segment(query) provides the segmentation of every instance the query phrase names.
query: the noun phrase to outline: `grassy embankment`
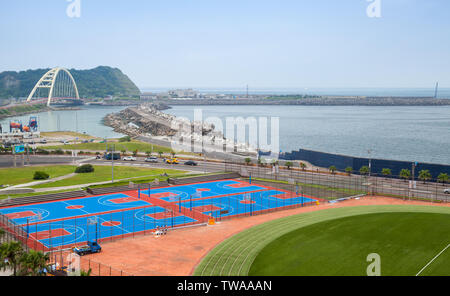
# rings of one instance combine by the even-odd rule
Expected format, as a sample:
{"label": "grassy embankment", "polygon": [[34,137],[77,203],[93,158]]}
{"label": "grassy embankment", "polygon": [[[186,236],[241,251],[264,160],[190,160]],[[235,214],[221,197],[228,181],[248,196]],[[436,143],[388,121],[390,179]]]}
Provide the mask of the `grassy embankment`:
{"label": "grassy embankment", "polygon": [[28,105],[23,105],[0,109],[0,118],[3,118],[11,116],[16,116],[35,112],[39,112],[43,111],[47,109],[47,106],[44,104],[36,104],[30,105],[32,104]]}
{"label": "grassy embankment", "polygon": [[[166,154],[173,152],[171,148],[147,143],[139,141],[123,142],[116,142],[100,143],[85,143],[64,145],[48,146],[42,147],[43,149],[48,150],[55,150],[59,149],[66,150],[91,151],[106,151],[107,145],[110,146],[113,144],[115,145],[115,150],[120,153],[123,150],[127,151],[127,153],[133,152],[137,150],[140,153],[152,152],[152,146],[153,148],[153,153],[162,152]],[[188,154],[193,154],[180,151],[176,151],[179,153]]]}

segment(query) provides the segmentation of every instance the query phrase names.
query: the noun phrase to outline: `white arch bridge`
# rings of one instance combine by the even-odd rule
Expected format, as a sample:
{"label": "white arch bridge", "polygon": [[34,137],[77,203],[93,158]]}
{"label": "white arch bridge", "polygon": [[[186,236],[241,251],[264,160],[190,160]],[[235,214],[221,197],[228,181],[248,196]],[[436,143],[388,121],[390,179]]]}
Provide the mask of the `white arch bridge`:
{"label": "white arch bridge", "polygon": [[27,102],[38,100],[47,100],[47,104],[49,107],[52,102],[61,101],[70,101],[80,103],[81,101],[79,95],[78,89],[75,81],[73,77],[70,72],[66,69],[57,67],[57,68],[52,69],[42,76],[33,89],[28,97]]}

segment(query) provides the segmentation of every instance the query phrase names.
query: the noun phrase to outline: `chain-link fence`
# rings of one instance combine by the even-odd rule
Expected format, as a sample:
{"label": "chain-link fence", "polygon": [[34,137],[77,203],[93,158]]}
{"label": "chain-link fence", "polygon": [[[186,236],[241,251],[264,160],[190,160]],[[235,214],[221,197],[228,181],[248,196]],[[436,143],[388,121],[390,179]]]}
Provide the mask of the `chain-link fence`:
{"label": "chain-link fence", "polygon": [[399,176],[390,176],[377,174],[363,175],[350,172],[347,173],[326,171],[317,169],[313,171],[296,168],[290,169],[276,165],[256,165],[234,162],[227,162],[224,169],[228,172],[236,172],[247,178],[251,178],[256,182],[265,182],[271,186],[279,187],[288,184],[294,184],[300,187],[303,193],[320,199],[333,200],[368,194],[373,195],[379,195],[407,199],[421,200],[432,202],[448,202],[450,199],[450,194],[445,194],[445,189],[450,187],[450,186],[431,179],[426,181],[414,180]]}
{"label": "chain-link fence", "polygon": [[49,268],[56,274],[69,275],[77,270],[81,273],[77,275],[94,276],[133,276],[133,274],[124,271],[92,260],[89,256],[87,257],[74,256],[72,252],[68,251],[61,250],[50,253]]}

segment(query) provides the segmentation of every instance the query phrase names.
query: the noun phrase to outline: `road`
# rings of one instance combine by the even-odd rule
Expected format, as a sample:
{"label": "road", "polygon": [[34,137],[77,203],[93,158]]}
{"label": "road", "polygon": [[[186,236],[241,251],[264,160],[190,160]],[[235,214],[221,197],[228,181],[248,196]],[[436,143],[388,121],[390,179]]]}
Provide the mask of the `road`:
{"label": "road", "polygon": [[[68,156],[36,156],[30,155],[29,158],[25,155],[23,159],[21,155],[16,157],[16,164],[18,168],[24,165],[22,164],[29,165],[45,165],[66,164],[72,164],[75,162],[82,160],[86,158],[80,157],[75,158]],[[0,168],[10,168],[14,167],[14,157],[10,155],[0,155]]]}
{"label": "road", "polygon": [[[186,161],[182,160],[179,160],[180,163],[176,165],[171,165],[163,163],[160,159],[158,163],[151,163],[145,162],[145,158],[137,158],[137,161],[114,161],[114,165],[123,166],[128,166],[145,167],[167,169],[174,169],[187,170],[198,173],[206,173],[225,172],[225,163],[217,163],[200,161],[196,161],[197,166],[188,166],[184,165]],[[111,161],[101,160],[90,161],[92,164],[103,165],[111,165]]]}

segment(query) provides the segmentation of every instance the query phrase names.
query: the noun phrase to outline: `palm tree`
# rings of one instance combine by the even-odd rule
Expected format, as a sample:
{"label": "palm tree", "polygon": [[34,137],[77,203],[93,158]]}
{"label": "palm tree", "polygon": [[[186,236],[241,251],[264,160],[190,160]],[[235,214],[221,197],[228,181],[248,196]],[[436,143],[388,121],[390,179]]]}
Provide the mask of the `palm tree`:
{"label": "palm tree", "polygon": [[291,169],[289,168],[293,167],[293,163],[291,162],[286,162],[285,164],[288,169]]}
{"label": "palm tree", "polygon": [[353,168],[351,167],[347,167],[345,170],[345,171],[348,175],[349,176],[352,174],[353,170]]}
{"label": "palm tree", "polygon": [[258,166],[262,166],[262,162],[261,158],[258,158],[258,162],[257,160]]}
{"label": "palm tree", "polygon": [[12,241],[14,242],[5,243],[1,245],[0,246],[0,268],[4,270],[11,268],[13,269],[13,275],[16,276],[17,274],[18,267],[20,266],[20,260],[24,251],[20,243],[18,242]]}
{"label": "palm tree", "polygon": [[368,175],[370,171],[369,167],[368,166],[364,166],[360,168],[360,174],[363,175]]}
{"label": "palm tree", "polygon": [[429,170],[421,170],[419,173],[419,178],[418,176],[419,180],[425,181],[424,182],[424,184],[427,180],[428,182],[432,177],[431,172],[430,174]]}
{"label": "palm tree", "polygon": [[163,151],[158,151],[159,156],[161,159],[164,153]]}
{"label": "palm tree", "polygon": [[382,171],[382,175],[387,176],[391,176],[392,174],[392,170],[388,168],[383,168]]}
{"label": "palm tree", "polygon": [[21,275],[43,276],[46,274],[42,271],[45,269],[49,270],[48,269],[49,264],[47,263],[50,259],[49,255],[37,251],[31,250],[27,253],[24,253],[20,259],[21,271]]}
{"label": "palm tree", "polygon": [[439,183],[440,182],[444,184],[443,185],[448,182],[450,177],[449,176],[449,175],[445,173],[441,173],[437,178]]}
{"label": "palm tree", "polygon": [[299,164],[302,170],[304,171],[306,168],[307,167],[305,163],[301,162],[299,163],[301,164]]}
{"label": "palm tree", "polygon": [[407,180],[410,179],[411,175],[411,171],[407,169],[402,169],[400,173],[400,177],[403,179]]}
{"label": "palm tree", "polygon": [[329,169],[329,171],[333,174],[335,174],[337,170],[338,169],[334,166],[330,166]]}

